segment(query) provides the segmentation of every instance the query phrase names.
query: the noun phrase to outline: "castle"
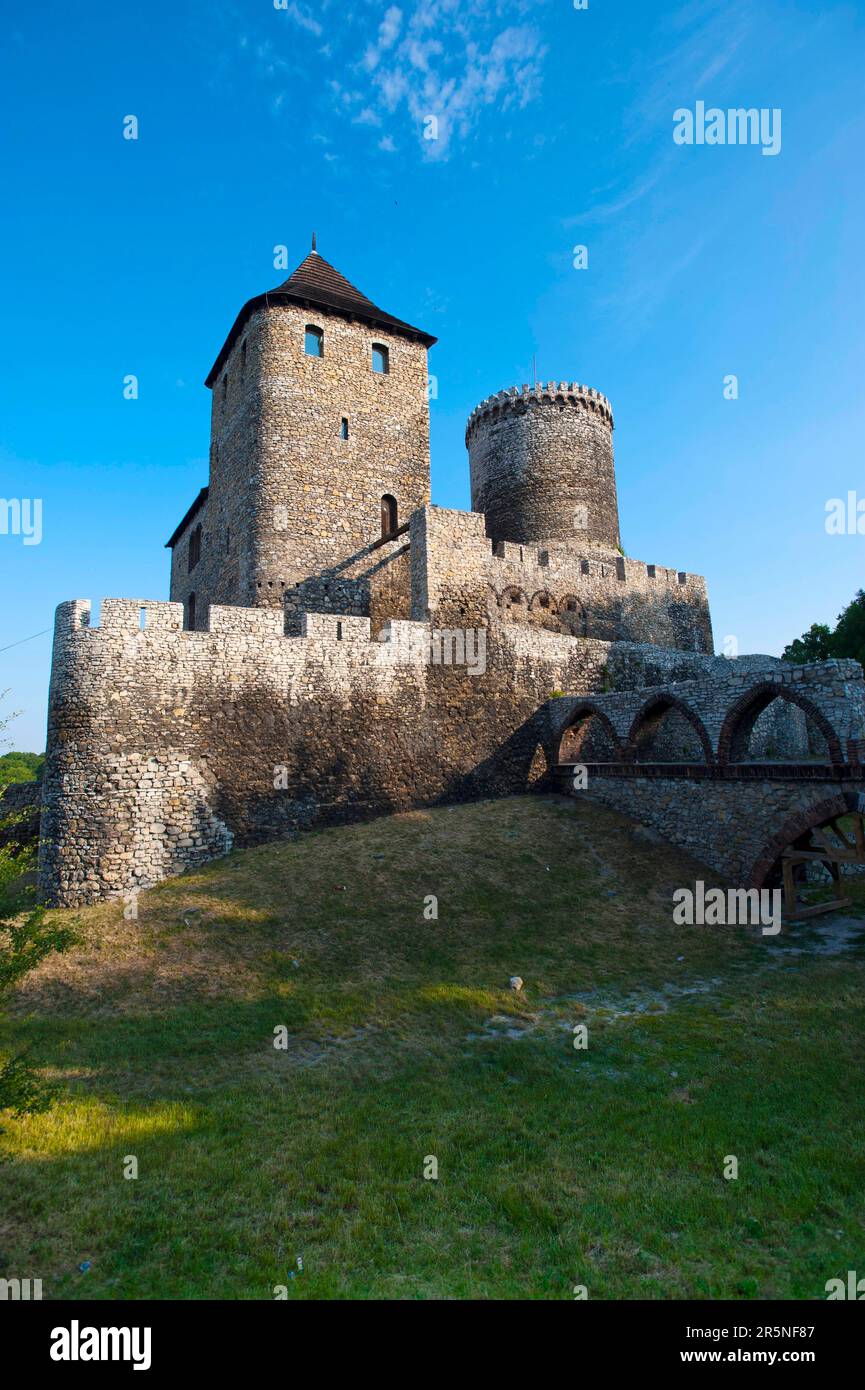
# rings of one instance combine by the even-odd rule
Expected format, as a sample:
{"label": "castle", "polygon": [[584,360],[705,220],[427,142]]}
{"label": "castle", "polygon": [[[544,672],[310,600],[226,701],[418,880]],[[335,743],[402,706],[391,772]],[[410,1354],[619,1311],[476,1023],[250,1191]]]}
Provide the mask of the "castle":
{"label": "castle", "polygon": [[481,401],[466,424],[473,511],[445,510],[430,504],[428,352],[436,339],[379,308],[313,249],[286,282],[243,305],[206,379],[212,395],[209,479],[172,533],[170,601],[104,599],[96,626],[87,601],[61,602],[56,616],[39,877],[46,901],[69,905],[129,892],[242,845],[327,823],[445,800],[520,791],[545,772],[531,718],[555,692],[584,693],[698,678],[718,669],[703,578],[628,558],[620,546],[611,403],[594,388],[563,382],[509,387]]}

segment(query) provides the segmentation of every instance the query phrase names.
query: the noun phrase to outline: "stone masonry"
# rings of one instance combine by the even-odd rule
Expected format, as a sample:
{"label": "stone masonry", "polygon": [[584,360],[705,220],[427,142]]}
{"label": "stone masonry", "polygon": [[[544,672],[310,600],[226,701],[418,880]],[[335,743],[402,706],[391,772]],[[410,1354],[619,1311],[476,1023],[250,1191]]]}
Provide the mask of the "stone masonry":
{"label": "stone masonry", "polygon": [[[512,388],[482,401],[468,423],[473,512],[446,511],[429,502],[428,334],[381,310],[313,250],[287,282],[243,305],[207,379],[213,391],[210,476],[168,542],[172,554],[170,602],[105,598],[96,624],[88,600],[65,601],[57,609],[42,806],[39,884],[47,902],[77,905],[132,891],[243,845],[330,823],[438,802],[510,793],[551,782],[561,751],[550,730],[577,709],[558,697],[613,701],[604,717],[617,745],[632,701],[641,710],[647,688],[730,682],[730,664],[714,656],[706,585],[701,577],[627,558],[620,551],[610,403],[596,391],[572,384]],[[777,712],[743,710],[740,724],[773,748],[820,742],[800,705]],[[842,711],[826,715],[831,755],[859,746],[861,713],[847,676]],[[658,732],[649,713],[645,739],[668,754],[704,747],[682,710]],[[758,657],[736,664],[737,679],[763,680],[779,663]],[[711,718],[694,699],[708,739]]]}

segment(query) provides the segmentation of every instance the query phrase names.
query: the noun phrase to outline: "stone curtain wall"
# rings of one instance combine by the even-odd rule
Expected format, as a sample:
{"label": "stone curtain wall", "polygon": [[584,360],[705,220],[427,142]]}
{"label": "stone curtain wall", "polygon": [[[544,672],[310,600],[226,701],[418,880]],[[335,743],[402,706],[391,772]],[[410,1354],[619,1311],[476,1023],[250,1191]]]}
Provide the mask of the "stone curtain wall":
{"label": "stone curtain wall", "polygon": [[511,388],[486,399],[471,414],[466,431],[473,511],[485,514],[488,534],[495,540],[521,542],[581,538],[585,545],[599,544],[615,551],[619,545],[618,509],[612,446],[613,419],[609,403],[600,393],[575,383],[550,383],[546,386]]}
{"label": "stone curtain wall", "polygon": [[388,642],[370,640],[370,619],[323,613],[303,615],[301,636],[285,636],[282,611],[212,606],[209,631],[183,632],[180,604],[105,599],[99,627],[89,627],[89,603],[61,603],[57,615],[44,789],[40,884],[48,901],[66,905],[96,901],[155,881],[225,851],[232,843],[250,844],[314,825],[350,820],[441,800],[458,800],[524,790],[539,740],[534,715],[556,689],[571,689],[602,674],[607,647],[548,633],[489,634],[484,674],[470,675],[466,666],[428,665],[429,629],[424,623],[393,621]]}
{"label": "stone curtain wall", "polygon": [[465,612],[492,625],[517,623],[612,642],[623,641],[712,654],[712,630],[705,582],[702,577],[626,559],[614,553],[589,550],[576,542],[540,545],[490,542],[481,515],[430,506],[412,517],[411,534],[415,619],[434,614],[458,618]]}
{"label": "stone curtain wall", "polygon": [[[473,676],[465,665],[429,665],[430,625],[394,619],[383,642],[371,640],[370,618],[324,613],[303,614],[300,636],[285,636],[282,612],[213,606],[208,631],[183,632],[181,605],[105,599],[99,628],[89,627],[89,604],[75,601],[58,608],[44,780],[40,884],[48,901],[68,905],[90,902],[146,885],[225,852],[233,844],[252,844],[296,830],[425,804],[522,791],[535,777],[539,751],[553,765],[563,731],[583,710],[599,710],[622,750],[642,710],[660,696],[691,712],[706,731],[711,758],[723,757],[731,735],[730,715],[753,690],[787,688],[833,731],[827,745],[834,756],[860,757],[865,714],[861,668],[852,661],[793,668],[766,658],[720,658],[567,636],[512,623],[487,630],[486,668]],[[839,789],[833,773],[814,766],[806,786],[784,780],[783,770],[729,785],[677,778],[592,778],[590,794],[651,823],[728,873],[760,853],[760,836]],[[650,672],[667,683],[632,691],[620,687]],[[582,695],[550,699],[558,690],[582,690]]]}

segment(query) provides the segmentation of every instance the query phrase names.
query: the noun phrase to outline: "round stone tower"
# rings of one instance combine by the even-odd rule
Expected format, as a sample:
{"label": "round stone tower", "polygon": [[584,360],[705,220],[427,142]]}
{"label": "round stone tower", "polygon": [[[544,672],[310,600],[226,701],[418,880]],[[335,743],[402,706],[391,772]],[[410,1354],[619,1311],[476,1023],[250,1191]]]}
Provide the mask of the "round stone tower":
{"label": "round stone tower", "polygon": [[495,541],[530,542],[570,540],[610,550],[618,549],[620,542],[612,442],[613,418],[609,400],[594,389],[573,383],[551,383],[504,390],[482,401],[472,413],[467,424],[466,443],[469,452],[472,509],[485,515],[488,535]]}

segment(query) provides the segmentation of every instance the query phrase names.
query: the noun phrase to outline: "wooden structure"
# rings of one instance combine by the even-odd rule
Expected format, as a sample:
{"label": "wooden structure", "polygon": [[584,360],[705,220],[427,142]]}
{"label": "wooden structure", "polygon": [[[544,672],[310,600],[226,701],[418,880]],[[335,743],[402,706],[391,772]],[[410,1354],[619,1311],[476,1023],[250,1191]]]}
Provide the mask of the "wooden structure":
{"label": "wooden structure", "polygon": [[[823,826],[813,828],[782,854],[780,862],[784,899],[784,916],[791,921],[803,920],[817,915],[851,906],[853,900],[842,891],[842,867],[846,864],[865,864],[865,832],[862,813],[851,813],[844,817],[836,817]],[[835,890],[834,898],[821,902],[801,905],[799,901],[801,890],[806,883],[808,865],[821,863],[829,874]],[[828,833],[829,829],[837,839],[834,844]],[[852,831],[853,839],[848,838]]]}

